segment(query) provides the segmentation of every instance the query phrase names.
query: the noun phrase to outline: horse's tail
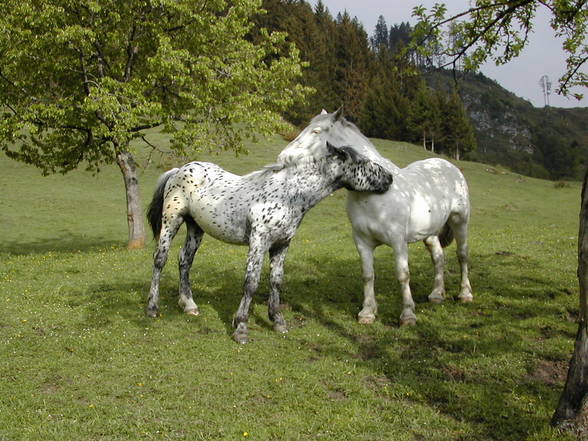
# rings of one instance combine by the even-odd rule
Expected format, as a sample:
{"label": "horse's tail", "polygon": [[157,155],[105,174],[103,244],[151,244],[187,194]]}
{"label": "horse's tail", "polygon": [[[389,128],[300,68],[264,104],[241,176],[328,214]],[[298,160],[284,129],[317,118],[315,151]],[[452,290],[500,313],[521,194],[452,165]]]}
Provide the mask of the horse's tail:
{"label": "horse's tail", "polygon": [[450,245],[454,238],[453,230],[451,228],[448,223],[445,223],[445,224],[438,235],[439,240],[442,247],[444,248]]}
{"label": "horse's tail", "polygon": [[179,170],[175,168],[161,175],[158,180],[153,196],[152,200],[148,208],[147,215],[148,220],[153,232],[154,239],[158,239],[161,230],[165,187],[169,179]]}

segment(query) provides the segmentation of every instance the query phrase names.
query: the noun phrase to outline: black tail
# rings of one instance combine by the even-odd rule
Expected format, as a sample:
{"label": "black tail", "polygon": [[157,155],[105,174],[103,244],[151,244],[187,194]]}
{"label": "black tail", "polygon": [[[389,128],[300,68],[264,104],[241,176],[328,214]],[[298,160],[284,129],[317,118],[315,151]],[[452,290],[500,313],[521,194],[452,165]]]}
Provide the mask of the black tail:
{"label": "black tail", "polygon": [[154,238],[158,238],[161,230],[164,199],[164,193],[166,184],[171,177],[176,173],[177,169],[173,169],[160,176],[150,204],[147,213],[147,218],[152,229]]}
{"label": "black tail", "polygon": [[454,236],[453,232],[448,223],[446,223],[443,227],[438,236],[441,246],[444,248],[450,245],[454,238]]}

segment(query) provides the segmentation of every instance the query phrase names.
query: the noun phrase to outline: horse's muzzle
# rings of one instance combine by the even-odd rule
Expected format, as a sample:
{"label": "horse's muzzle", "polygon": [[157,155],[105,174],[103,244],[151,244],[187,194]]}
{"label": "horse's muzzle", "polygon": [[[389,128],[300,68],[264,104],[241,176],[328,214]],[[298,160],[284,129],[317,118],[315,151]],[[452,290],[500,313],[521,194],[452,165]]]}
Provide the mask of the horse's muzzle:
{"label": "horse's muzzle", "polygon": [[381,186],[377,186],[379,187],[373,192],[380,194],[384,193],[388,191],[393,182],[393,175],[387,171],[383,171],[383,175],[384,175],[381,181]]}

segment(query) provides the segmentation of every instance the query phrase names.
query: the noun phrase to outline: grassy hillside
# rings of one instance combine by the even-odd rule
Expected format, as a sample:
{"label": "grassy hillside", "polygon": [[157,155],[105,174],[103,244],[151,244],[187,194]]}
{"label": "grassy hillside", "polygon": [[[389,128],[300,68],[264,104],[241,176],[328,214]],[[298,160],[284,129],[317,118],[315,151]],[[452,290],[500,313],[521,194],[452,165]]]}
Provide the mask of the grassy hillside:
{"label": "grassy hillside", "polygon": [[[345,190],[338,191],[309,212],[292,244],[286,264],[284,310],[291,332],[284,336],[273,332],[266,314],[267,270],[251,311],[251,343],[242,348],[231,341],[231,318],[239,303],[247,248],[224,244],[207,237],[195,259],[191,277],[201,316],[186,316],[176,307],[177,255],[183,233],[179,234],[162,280],[162,317],[154,320],[144,317],[144,305],[150,282],[153,244],[141,251],[127,252],[123,184],[117,168],[107,167],[96,177],[79,170],[66,176],[41,177],[37,170],[0,157],[1,228],[0,255],[0,439],[12,440],[352,440],[567,440],[547,425],[562,388],[576,330],[577,302],[576,260],[579,183],[558,187],[551,182],[528,178],[479,163],[459,162],[471,188],[473,211],[470,239],[474,304],[462,305],[449,298],[442,306],[425,302],[433,281],[430,259],[421,243],[411,246],[411,279],[419,320],[416,328],[398,328],[401,301],[390,249],[379,248],[376,257],[376,287],[381,316],[373,326],[360,326],[354,319],[361,306],[361,270],[344,211]],[[237,173],[246,173],[273,161],[286,142],[276,138],[250,146],[253,154],[236,158],[230,154],[203,156]],[[427,155],[413,145],[375,140],[380,152],[402,166]],[[457,295],[459,276],[454,244],[448,248],[447,285],[449,295]],[[149,199],[162,166],[155,161],[141,172],[143,200]]]}

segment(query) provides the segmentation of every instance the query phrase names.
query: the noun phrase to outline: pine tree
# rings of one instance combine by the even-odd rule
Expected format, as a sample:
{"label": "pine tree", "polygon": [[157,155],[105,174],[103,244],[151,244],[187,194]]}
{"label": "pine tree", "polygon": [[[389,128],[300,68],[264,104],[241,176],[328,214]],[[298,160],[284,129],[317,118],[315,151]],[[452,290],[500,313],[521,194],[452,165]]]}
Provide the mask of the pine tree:
{"label": "pine tree", "polygon": [[336,25],[336,36],[335,45],[337,65],[335,77],[335,90],[346,110],[346,115],[352,120],[358,121],[361,116],[361,112],[367,92],[370,53],[366,34],[362,26],[356,19],[352,19],[347,12],[338,15]]}
{"label": "pine tree", "polygon": [[370,39],[371,50],[377,53],[384,51],[389,51],[389,41],[388,28],[384,16],[380,15],[376,24],[373,36]]}
{"label": "pine tree", "polygon": [[411,104],[407,121],[407,127],[412,141],[420,141],[425,149],[427,149],[427,143],[431,144],[434,139],[434,135],[437,131],[439,118],[439,111],[436,100],[427,86],[422,79],[419,84]]}
{"label": "pine tree", "polygon": [[466,112],[458,92],[454,89],[447,99],[443,102],[442,111],[442,152],[457,159],[461,159],[464,155],[476,149],[477,144],[473,127]]}

